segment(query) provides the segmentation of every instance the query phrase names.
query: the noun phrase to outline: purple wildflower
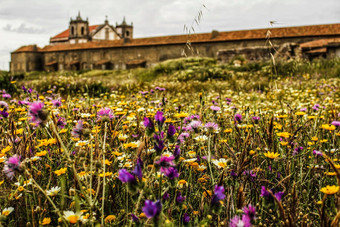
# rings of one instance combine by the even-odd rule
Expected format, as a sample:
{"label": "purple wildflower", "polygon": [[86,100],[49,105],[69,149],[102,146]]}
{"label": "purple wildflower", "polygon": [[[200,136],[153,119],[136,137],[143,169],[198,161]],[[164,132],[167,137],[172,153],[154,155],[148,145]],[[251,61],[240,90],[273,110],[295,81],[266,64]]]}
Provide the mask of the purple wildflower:
{"label": "purple wildflower", "polygon": [[293,155],[297,155],[298,154],[303,150],[303,147],[301,146],[297,147],[296,147],[293,152]]}
{"label": "purple wildflower", "polygon": [[178,203],[183,203],[185,201],[186,197],[184,196],[182,196],[181,192],[177,192],[176,201]]}
{"label": "purple wildflower", "polygon": [[255,219],[256,211],[256,207],[255,207],[250,204],[249,204],[247,208],[247,206],[243,207],[243,211],[245,215],[246,215],[251,219],[249,220],[253,220]]}
{"label": "purple wildflower", "polygon": [[144,126],[148,129],[154,129],[154,125],[152,121],[147,117],[145,117],[144,120],[143,125],[144,123]]}
{"label": "purple wildflower", "polygon": [[312,108],[313,110],[318,111],[320,107],[320,105],[319,104],[315,104]]}
{"label": "purple wildflower", "polygon": [[174,152],[173,153],[174,156],[177,157],[181,154],[180,146],[176,145],[175,148]]}
{"label": "purple wildflower", "polygon": [[163,115],[163,112],[159,111],[158,110],[155,116],[155,119],[160,129],[161,127],[162,129],[163,124],[166,119]]}
{"label": "purple wildflower", "polygon": [[214,191],[214,195],[212,196],[211,203],[212,205],[216,205],[219,204],[220,200],[223,200],[225,197],[224,191],[224,187],[222,186],[220,186],[216,185]]}
{"label": "purple wildflower", "polygon": [[83,121],[81,120],[80,119],[77,123],[77,124],[73,129],[71,133],[73,137],[79,138],[83,133]]}
{"label": "purple wildflower", "polygon": [[313,150],[313,154],[317,156],[322,156],[323,155],[321,151]]}
{"label": "purple wildflower", "polygon": [[1,115],[6,118],[7,118],[9,114],[8,114],[7,110],[8,112],[8,104],[6,102],[2,101],[0,101],[0,115]]}
{"label": "purple wildflower", "polygon": [[242,121],[242,115],[240,114],[235,114],[234,119],[235,122],[237,123],[241,123]]}
{"label": "purple wildflower", "polygon": [[55,99],[57,100],[52,100],[52,102],[53,106],[58,107],[60,107],[62,105],[62,101],[61,103],[60,99]]}
{"label": "purple wildflower", "polygon": [[11,98],[11,95],[6,93],[5,93],[1,96],[6,99],[7,97],[7,99]]}
{"label": "purple wildflower", "polygon": [[106,120],[104,119],[110,120],[114,118],[114,116],[111,109],[107,107],[101,109],[97,112],[97,116],[98,120]]}
{"label": "purple wildflower", "polygon": [[120,171],[119,169],[119,177],[118,175],[119,180],[120,180],[124,183],[134,183],[136,180],[134,176],[125,169],[121,169]]}
{"label": "purple wildflower", "polygon": [[252,118],[255,122],[257,124],[259,122],[260,118],[259,116],[253,116]]}
{"label": "purple wildflower", "polygon": [[172,180],[179,177],[179,175],[177,169],[173,167],[168,167],[170,168],[162,168],[160,171],[167,177],[171,180]]}
{"label": "purple wildflower", "polygon": [[168,128],[167,134],[169,138],[170,137],[171,137],[175,135],[176,131],[176,129],[174,125],[170,124]]}
{"label": "purple wildflower", "polygon": [[32,122],[37,124],[41,124],[43,121],[47,120],[48,114],[43,110],[44,104],[45,103],[39,102],[35,102],[30,104],[29,113]]}
{"label": "purple wildflower", "polygon": [[163,202],[169,199],[170,196],[168,192],[165,192],[162,197],[162,200]]}
{"label": "purple wildflower", "polygon": [[331,124],[335,126],[340,126],[340,121],[332,121]]}
{"label": "purple wildflower", "polygon": [[184,213],[183,218],[184,219],[182,219],[184,224],[186,224],[190,222],[190,216],[186,213]]}
{"label": "purple wildflower", "polygon": [[260,196],[262,197],[269,198],[272,196],[270,194],[265,187],[266,186],[262,186],[261,189],[261,195]]}
{"label": "purple wildflower", "polygon": [[66,124],[65,118],[61,117],[59,117],[57,121],[57,127],[62,128],[64,128],[65,127],[67,123]]}
{"label": "purple wildflower", "polygon": [[176,158],[173,156],[168,157],[166,156],[162,156],[161,155],[160,160],[156,161],[155,163],[159,165],[162,168],[160,169],[164,168],[167,168],[175,165],[173,161]]}
{"label": "purple wildflower", "polygon": [[216,106],[210,106],[210,109],[216,112],[220,111],[222,109],[220,107]]}
{"label": "purple wildflower", "polygon": [[282,198],[284,194],[284,192],[278,192],[273,195],[278,199],[276,200],[281,201]]}
{"label": "purple wildflower", "polygon": [[160,214],[162,209],[162,205],[160,201],[158,200],[155,202],[154,202],[150,200],[146,200],[142,209],[143,213],[149,218],[152,218],[159,215]]}
{"label": "purple wildflower", "polygon": [[3,171],[5,174],[9,179],[12,179],[15,174],[16,171],[20,171],[20,159],[21,157],[17,155],[13,155],[15,156],[10,157],[5,163]]}
{"label": "purple wildflower", "polygon": [[217,124],[213,122],[209,122],[205,124],[204,127],[209,131],[217,131],[219,128]]}
{"label": "purple wildflower", "polygon": [[134,214],[131,214],[132,221],[137,223],[138,221],[139,223],[139,218]]}
{"label": "purple wildflower", "polygon": [[142,172],[143,164],[143,163],[140,157],[137,160],[137,162],[135,168],[135,169],[131,172],[138,177],[141,182],[143,174]]}

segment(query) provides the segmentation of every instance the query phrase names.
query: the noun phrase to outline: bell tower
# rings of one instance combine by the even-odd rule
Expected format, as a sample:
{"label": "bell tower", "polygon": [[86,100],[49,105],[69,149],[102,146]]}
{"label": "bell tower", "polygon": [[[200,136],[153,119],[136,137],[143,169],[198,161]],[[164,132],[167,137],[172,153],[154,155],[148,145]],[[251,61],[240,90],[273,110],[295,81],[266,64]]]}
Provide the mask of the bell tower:
{"label": "bell tower", "polygon": [[70,19],[69,32],[69,37],[70,43],[84,43],[90,40],[89,31],[88,18],[87,20],[83,20],[80,15],[80,12],[78,12],[78,15],[74,21],[72,18]]}
{"label": "bell tower", "polygon": [[123,21],[120,25],[116,25],[116,28],[117,32],[120,36],[120,37],[124,39],[124,38],[131,39],[133,38],[133,24],[131,21],[131,25],[128,25],[126,22],[125,16],[123,20]]}

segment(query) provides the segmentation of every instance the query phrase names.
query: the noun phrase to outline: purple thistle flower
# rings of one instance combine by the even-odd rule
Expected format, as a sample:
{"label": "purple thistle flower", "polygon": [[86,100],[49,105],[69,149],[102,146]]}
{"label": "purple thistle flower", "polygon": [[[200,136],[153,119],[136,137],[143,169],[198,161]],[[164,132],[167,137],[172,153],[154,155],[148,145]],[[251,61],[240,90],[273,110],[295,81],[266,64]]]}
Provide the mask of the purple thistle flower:
{"label": "purple thistle flower", "polygon": [[219,201],[224,199],[225,197],[224,191],[224,187],[222,186],[220,186],[216,185],[214,191],[214,195],[212,197],[211,204],[214,205],[219,204]]}
{"label": "purple thistle flower", "polygon": [[71,133],[73,137],[79,138],[83,133],[83,121],[81,120],[80,119],[77,123],[77,124],[73,129]]}
{"label": "purple thistle flower", "polygon": [[17,155],[13,155],[15,156],[10,157],[5,163],[3,170],[3,171],[8,178],[11,179],[12,179],[15,174],[16,171],[20,171],[20,159],[21,157]]}
{"label": "purple thistle flower", "polygon": [[219,129],[218,125],[216,123],[212,122],[209,122],[205,124],[204,127],[209,131],[215,131]]}
{"label": "purple thistle flower", "polygon": [[152,218],[159,215],[160,214],[162,209],[162,205],[160,201],[158,200],[155,202],[154,202],[150,200],[146,200],[142,209],[143,213],[149,218]]}
{"label": "purple thistle flower", "polygon": [[6,93],[5,93],[1,96],[6,99],[7,97],[7,99],[11,98],[11,95]]}
{"label": "purple thistle flower", "polygon": [[321,151],[313,150],[313,154],[317,156],[322,156],[323,155]]}
{"label": "purple thistle flower", "polygon": [[250,204],[249,204],[247,208],[247,206],[243,207],[243,210],[244,214],[248,216],[250,220],[254,220],[256,215],[256,207],[255,207]]}
{"label": "purple thistle flower", "polygon": [[210,109],[216,112],[220,111],[222,109],[220,107],[216,106],[210,106]]}
{"label": "purple thistle flower", "polygon": [[312,108],[313,110],[318,111],[320,107],[320,105],[319,104],[315,104]]}
{"label": "purple thistle flower", "polygon": [[66,124],[67,124],[65,120],[65,118],[61,117],[59,119],[58,117],[57,126],[57,127],[61,128],[65,128]]}
{"label": "purple thistle flower", "polygon": [[331,124],[335,126],[340,126],[340,121],[332,121]]}
{"label": "purple thistle flower", "polygon": [[182,219],[184,224],[186,224],[190,222],[190,216],[186,213],[184,213],[183,218],[184,219]]}
{"label": "purple thistle flower", "polygon": [[297,155],[298,154],[303,150],[303,147],[301,146],[297,147],[296,147],[293,152],[293,155]]}
{"label": "purple thistle flower", "polygon": [[44,104],[45,103],[39,102],[35,102],[30,104],[29,113],[32,122],[38,124],[38,125],[42,123],[43,121],[47,120],[48,114],[43,110]]}
{"label": "purple thistle flower", "polygon": [[167,168],[175,165],[173,161],[176,158],[173,156],[168,157],[166,156],[162,156],[161,155],[160,160],[156,161],[155,163],[159,165],[162,168]]}
{"label": "purple thistle flower", "polygon": [[235,114],[234,119],[235,122],[237,123],[241,123],[242,121],[242,115],[240,114]]}
{"label": "purple thistle flower", "polygon": [[124,183],[132,183],[136,181],[136,178],[130,173],[125,169],[120,169],[119,172],[119,177],[118,175],[119,180],[120,180]]}
{"label": "purple thistle flower", "polygon": [[111,109],[107,107],[101,109],[97,112],[97,116],[98,120],[103,120],[101,119],[106,118],[110,120],[114,118],[114,116]]}
{"label": "purple thistle flower", "polygon": [[59,107],[63,104],[62,103],[59,99],[55,100],[52,100],[52,102],[53,106],[58,107]]}
{"label": "purple thistle flower", "polygon": [[169,138],[170,137],[171,137],[175,135],[176,131],[176,129],[174,125],[170,124],[168,128],[167,134]]}
{"label": "purple thistle flower", "polygon": [[253,116],[252,118],[255,122],[257,124],[259,122],[260,118],[259,116]]}

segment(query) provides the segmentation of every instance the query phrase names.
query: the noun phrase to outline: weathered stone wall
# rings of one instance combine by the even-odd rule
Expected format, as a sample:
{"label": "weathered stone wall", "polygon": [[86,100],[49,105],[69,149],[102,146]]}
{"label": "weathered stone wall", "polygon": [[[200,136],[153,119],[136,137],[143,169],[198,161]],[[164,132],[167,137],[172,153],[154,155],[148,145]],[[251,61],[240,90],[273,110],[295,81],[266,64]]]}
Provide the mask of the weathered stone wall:
{"label": "weathered stone wall", "polygon": [[39,52],[21,52],[17,53],[11,53],[10,71],[13,73],[20,73],[34,71],[39,71],[43,70],[42,65],[42,58],[43,54]]}

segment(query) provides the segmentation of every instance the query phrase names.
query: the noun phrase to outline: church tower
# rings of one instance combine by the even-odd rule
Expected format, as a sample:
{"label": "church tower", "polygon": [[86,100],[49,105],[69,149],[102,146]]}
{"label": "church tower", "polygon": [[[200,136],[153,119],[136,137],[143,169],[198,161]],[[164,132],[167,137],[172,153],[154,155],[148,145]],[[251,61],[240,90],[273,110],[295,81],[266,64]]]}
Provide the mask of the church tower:
{"label": "church tower", "polygon": [[126,22],[125,17],[124,17],[123,21],[120,25],[116,25],[116,28],[117,32],[120,36],[120,37],[124,39],[124,38],[131,39],[133,38],[133,23],[130,24],[132,25],[128,25]]}
{"label": "church tower", "polygon": [[86,21],[82,19],[79,11],[78,15],[74,21],[72,18],[70,19],[69,32],[69,39],[70,43],[85,43],[90,40],[89,31],[88,18]]}

